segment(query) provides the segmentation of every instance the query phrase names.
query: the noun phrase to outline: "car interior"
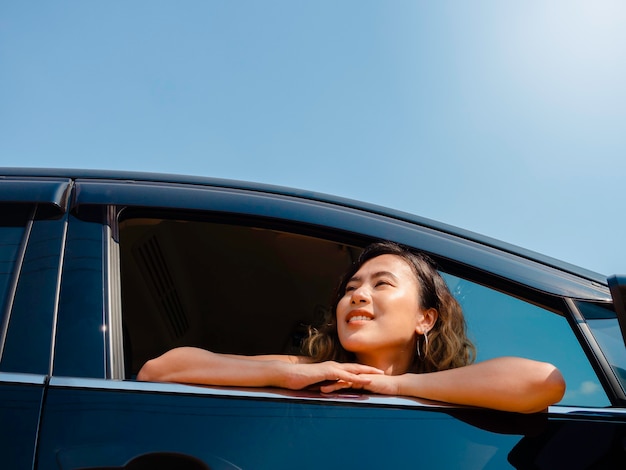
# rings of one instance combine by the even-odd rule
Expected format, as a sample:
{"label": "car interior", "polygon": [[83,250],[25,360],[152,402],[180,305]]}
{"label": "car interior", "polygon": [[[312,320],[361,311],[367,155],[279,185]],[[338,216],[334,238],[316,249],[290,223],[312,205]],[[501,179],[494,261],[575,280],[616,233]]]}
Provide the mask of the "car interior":
{"label": "car interior", "polygon": [[122,220],[119,226],[122,294],[127,378],[133,378],[145,362],[176,346],[191,345],[218,352],[243,354],[298,353],[301,340],[307,334],[309,326],[321,324],[328,313],[333,293],[341,275],[358,255],[361,249],[341,242],[256,225],[141,217]]}

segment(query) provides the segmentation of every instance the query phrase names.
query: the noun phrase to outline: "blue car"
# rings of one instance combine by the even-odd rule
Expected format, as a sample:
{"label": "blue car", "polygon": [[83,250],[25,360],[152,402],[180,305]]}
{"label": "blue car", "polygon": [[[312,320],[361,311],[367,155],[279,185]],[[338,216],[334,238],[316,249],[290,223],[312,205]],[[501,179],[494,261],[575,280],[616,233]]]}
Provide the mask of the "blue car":
{"label": "blue car", "polygon": [[[211,469],[406,468],[531,469],[626,468],[626,277],[600,275],[490,238],[405,213],[321,194],[259,184],[205,178],[119,172],[2,168],[0,174],[0,442],[2,469]],[[367,244],[380,239],[394,241],[430,254],[465,313],[469,335],[477,348],[477,361],[503,356],[520,356],[557,365],[568,387],[562,400],[540,413],[520,414],[449,404],[402,396],[385,396],[356,391],[328,394],[313,390],[203,386],[136,381],[138,371],[149,360],[179,346],[194,346],[228,354],[297,354],[309,327],[324,321],[337,280]]]}

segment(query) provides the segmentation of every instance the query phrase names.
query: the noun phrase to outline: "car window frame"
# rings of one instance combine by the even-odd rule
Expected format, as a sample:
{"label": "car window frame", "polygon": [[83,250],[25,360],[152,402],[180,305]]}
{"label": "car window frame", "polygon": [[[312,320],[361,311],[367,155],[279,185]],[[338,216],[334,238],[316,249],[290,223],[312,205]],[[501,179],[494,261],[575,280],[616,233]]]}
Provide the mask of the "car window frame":
{"label": "car window frame", "polygon": [[[139,185],[133,182],[125,186],[128,192],[118,192],[121,182],[114,182],[113,187],[108,187],[106,181],[97,181],[98,191],[91,195],[89,189],[94,187],[91,181],[78,181],[78,196],[73,205],[73,210],[83,205],[101,204],[105,199],[103,194],[112,195],[112,204],[106,204],[107,210],[106,244],[103,248],[107,268],[106,283],[108,326],[107,355],[109,363],[106,379],[123,380],[120,370],[123,360],[123,344],[121,327],[121,304],[119,298],[120,281],[116,276],[119,259],[117,228],[120,214],[123,210],[132,209],[151,211],[181,211],[195,212],[233,219],[258,218],[293,227],[297,226],[304,231],[332,233],[336,237],[359,239],[360,243],[379,238],[385,238],[415,246],[415,243],[407,243],[407,235],[418,234],[429,238],[438,237],[449,244],[469,246],[468,250],[475,254],[482,249],[494,256],[499,255],[490,247],[475,247],[468,240],[450,240],[450,234],[437,234],[433,230],[384,216],[326,203],[249,191],[218,188],[191,188],[194,195],[199,191],[208,191],[212,194],[221,194],[223,200],[211,202],[210,207],[199,207],[198,203],[190,204],[190,193],[179,199],[162,197],[151,201],[155,189],[171,189],[171,185],[151,183]],[[441,256],[441,248],[431,253],[446,271],[548,309],[565,315],[574,327],[574,331],[584,337],[588,333],[581,329],[578,321],[571,318],[571,309],[563,303],[567,298],[526,285],[522,282],[503,278],[499,273],[488,270],[483,266],[471,266],[461,261]],[[328,211],[334,214],[331,218],[324,217],[323,224],[317,217],[310,221],[304,217],[292,218],[293,211],[286,215],[275,211],[281,207],[275,207],[270,202],[275,202],[279,206],[285,202],[295,208],[301,204],[323,215]],[[366,219],[373,227],[365,231],[350,229],[350,220],[346,221],[341,214],[348,214],[352,217],[362,217],[360,228]],[[596,300],[605,298],[604,290],[589,281],[583,291]],[[621,396],[616,399],[612,383],[607,393],[612,401],[620,402]],[[237,201],[248,201],[238,208],[227,197],[234,194]],[[499,253],[505,261],[512,257],[511,253]],[[551,272],[551,268],[541,266],[535,269]],[[148,186],[153,194],[142,194]],[[527,260],[517,260],[522,264],[533,263]],[[596,354],[591,347],[585,354]],[[398,228],[398,232],[390,231],[390,227]],[[257,204],[261,200],[271,204]],[[144,384],[133,384],[141,389]],[[591,360],[592,365],[596,366],[596,362]],[[576,281],[583,284],[587,281]]]}

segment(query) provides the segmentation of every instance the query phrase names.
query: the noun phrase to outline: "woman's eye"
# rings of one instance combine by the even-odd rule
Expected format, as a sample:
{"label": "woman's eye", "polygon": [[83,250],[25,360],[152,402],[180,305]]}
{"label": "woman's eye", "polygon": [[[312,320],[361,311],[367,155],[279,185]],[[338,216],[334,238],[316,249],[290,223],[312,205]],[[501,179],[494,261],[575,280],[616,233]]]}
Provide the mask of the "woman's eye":
{"label": "woman's eye", "polygon": [[345,290],[346,292],[350,292],[355,290],[356,289],[355,286],[347,286]]}

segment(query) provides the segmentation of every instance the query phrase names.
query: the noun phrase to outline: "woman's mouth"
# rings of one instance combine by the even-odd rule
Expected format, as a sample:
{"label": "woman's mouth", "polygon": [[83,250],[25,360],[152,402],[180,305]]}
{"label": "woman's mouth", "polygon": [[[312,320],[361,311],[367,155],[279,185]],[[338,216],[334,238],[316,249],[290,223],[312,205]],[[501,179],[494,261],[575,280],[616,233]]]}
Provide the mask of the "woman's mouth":
{"label": "woman's mouth", "polygon": [[370,321],[374,319],[373,315],[368,312],[362,311],[356,311],[349,313],[346,319],[346,323],[358,322],[363,321]]}
{"label": "woman's mouth", "polygon": [[369,321],[373,318],[362,315],[358,316],[355,316],[351,317],[348,321],[348,323],[359,321]]}

